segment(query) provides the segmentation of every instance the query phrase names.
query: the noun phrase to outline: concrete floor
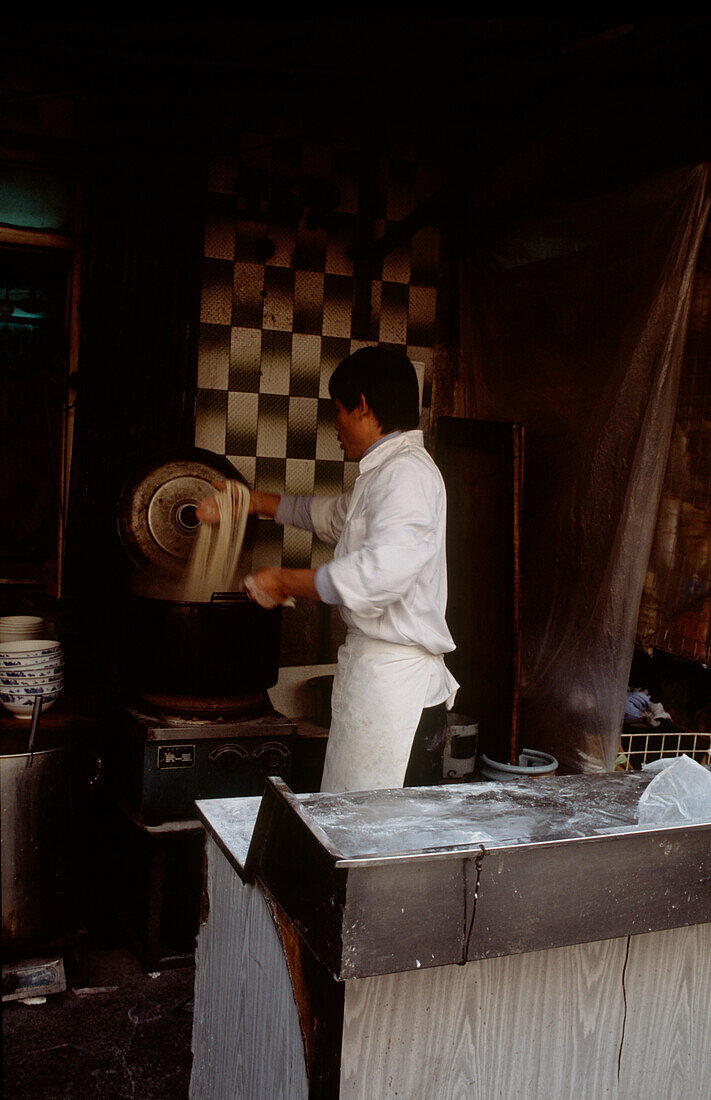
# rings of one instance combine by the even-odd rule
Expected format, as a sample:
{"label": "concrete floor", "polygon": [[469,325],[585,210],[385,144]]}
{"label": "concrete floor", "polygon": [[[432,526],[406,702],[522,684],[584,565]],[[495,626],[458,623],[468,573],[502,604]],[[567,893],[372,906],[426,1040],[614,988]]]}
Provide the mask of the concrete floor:
{"label": "concrete floor", "polygon": [[32,1006],[17,1002],[3,1003],[3,1097],[8,1100],[187,1100],[191,1063],[192,1002],[194,979],[194,966],[166,970],[154,976],[143,974],[132,953],[122,950],[92,952],[89,964],[89,986],[46,997],[46,1003]]}

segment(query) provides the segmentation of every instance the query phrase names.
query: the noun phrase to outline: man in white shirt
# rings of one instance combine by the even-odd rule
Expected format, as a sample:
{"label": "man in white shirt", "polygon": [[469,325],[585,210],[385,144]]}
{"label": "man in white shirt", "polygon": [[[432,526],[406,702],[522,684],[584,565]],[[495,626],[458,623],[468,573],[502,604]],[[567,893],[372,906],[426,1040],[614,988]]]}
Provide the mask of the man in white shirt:
{"label": "man in white shirt", "polygon": [[[455,648],[445,620],[447,593],[445,544],[446,496],[441,474],[425,449],[419,425],[419,394],[415,370],[404,354],[380,348],[365,348],[354,353],[335,368],[328,387],[336,406],[338,438],[347,459],[359,461],[359,475],[351,492],[335,497],[298,497],[252,492],[251,510],[282,523],[309,529],[335,549],[333,561],[314,570],[267,568],[256,571],[245,583],[251,597],[264,606],[275,606],[290,596],[313,598],[337,605],[349,631],[340,649],[332,696],[332,717],[321,789],[331,792],[435,783],[441,775],[441,759],[446,723],[445,708],[452,707],[458,686],[444,664],[443,655]],[[211,519],[209,501],[197,511],[201,519]]]}

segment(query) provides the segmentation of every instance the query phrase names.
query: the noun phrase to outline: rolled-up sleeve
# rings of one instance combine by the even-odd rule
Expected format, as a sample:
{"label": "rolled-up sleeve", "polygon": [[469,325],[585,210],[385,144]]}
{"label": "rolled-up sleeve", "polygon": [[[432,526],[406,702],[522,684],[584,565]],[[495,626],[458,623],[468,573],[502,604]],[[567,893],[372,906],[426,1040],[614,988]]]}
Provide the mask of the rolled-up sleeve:
{"label": "rolled-up sleeve", "polygon": [[347,493],[328,497],[315,496],[311,499],[310,512],[313,531],[319,539],[328,545],[334,546],[338,543],[345,521],[351,494]]}
{"label": "rolled-up sleeve", "polygon": [[314,578],[314,583],[318,594],[322,602],[331,605],[337,605],[340,601],[339,593],[331,581],[329,574],[330,567],[332,563],[328,563],[321,566],[317,569]]}
{"label": "rolled-up sleeve", "polygon": [[311,503],[314,497],[288,494],[282,494],[274,518],[276,523],[283,526],[291,526],[310,531],[314,530],[311,514]]}

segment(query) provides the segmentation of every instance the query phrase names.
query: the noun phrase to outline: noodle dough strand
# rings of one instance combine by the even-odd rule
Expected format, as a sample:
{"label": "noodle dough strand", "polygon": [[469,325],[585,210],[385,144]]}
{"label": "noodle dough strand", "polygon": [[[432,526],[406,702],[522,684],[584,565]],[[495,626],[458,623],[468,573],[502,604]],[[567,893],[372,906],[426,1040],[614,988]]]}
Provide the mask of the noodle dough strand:
{"label": "noodle dough strand", "polygon": [[201,523],[185,577],[183,599],[189,602],[209,602],[214,592],[227,592],[232,590],[239,565],[249,511],[250,499],[249,489],[240,482],[226,482],[225,488],[215,495],[220,520],[214,524]]}

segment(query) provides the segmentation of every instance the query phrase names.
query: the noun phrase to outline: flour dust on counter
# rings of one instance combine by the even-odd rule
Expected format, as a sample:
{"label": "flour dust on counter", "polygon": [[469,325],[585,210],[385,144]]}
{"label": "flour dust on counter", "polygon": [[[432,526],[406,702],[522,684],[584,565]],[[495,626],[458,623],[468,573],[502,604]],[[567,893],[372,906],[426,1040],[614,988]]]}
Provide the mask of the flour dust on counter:
{"label": "flour dust on counter", "polygon": [[578,837],[635,828],[637,801],[651,779],[644,775],[595,776],[595,798],[589,798],[590,777],[567,777],[564,785],[555,776],[521,780],[380,791],[351,792],[337,797],[324,794],[299,796],[300,804],[346,859],[435,848],[466,847],[482,844],[500,846],[553,838],[557,836]]}

